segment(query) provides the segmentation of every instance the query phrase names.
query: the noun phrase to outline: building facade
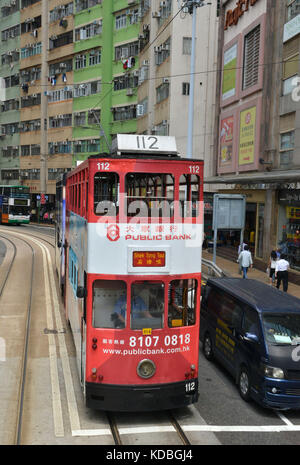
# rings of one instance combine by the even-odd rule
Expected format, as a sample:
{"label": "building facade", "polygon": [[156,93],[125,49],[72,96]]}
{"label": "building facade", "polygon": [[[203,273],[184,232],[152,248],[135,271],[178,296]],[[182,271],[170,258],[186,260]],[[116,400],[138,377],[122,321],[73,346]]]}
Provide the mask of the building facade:
{"label": "building facade", "polygon": [[279,245],[283,248],[288,247],[291,256],[292,247],[296,242],[296,213],[290,209],[296,202],[300,172],[299,139],[299,66],[300,2],[296,0],[273,1],[269,0],[222,1],[220,16],[218,66],[217,98],[214,151],[215,157],[214,162],[215,176],[209,179],[222,192],[241,193],[247,196],[245,239],[252,245],[256,257],[267,260],[272,249]]}
{"label": "building facade", "polygon": [[[109,152],[113,137],[119,133],[142,133],[176,136],[178,150],[181,156],[186,156],[187,146],[192,30],[192,15],[181,10],[182,3],[175,0],[1,0],[1,75],[4,79],[6,95],[1,114],[0,160],[1,182],[18,181],[29,186],[35,202],[43,192],[51,204],[54,200],[56,177],[89,156],[101,152]],[[217,68],[218,1],[197,9],[193,152],[193,158],[205,159],[205,177],[212,174],[213,164],[216,72]],[[208,183],[206,189],[208,193],[211,189]]]}

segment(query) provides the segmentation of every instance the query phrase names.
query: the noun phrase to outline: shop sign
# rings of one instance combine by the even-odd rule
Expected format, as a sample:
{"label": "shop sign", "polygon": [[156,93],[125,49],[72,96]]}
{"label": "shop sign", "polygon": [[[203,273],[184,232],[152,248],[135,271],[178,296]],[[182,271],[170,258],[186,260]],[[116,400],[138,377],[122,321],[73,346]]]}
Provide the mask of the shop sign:
{"label": "shop sign", "polygon": [[223,72],[222,95],[222,99],[224,100],[234,96],[236,92],[236,82],[237,62],[237,58],[238,46],[239,45],[235,44],[224,52],[224,68]]}
{"label": "shop sign", "polygon": [[280,202],[288,202],[299,201],[300,203],[300,190],[282,190],[280,191],[279,192],[279,196],[278,198]]}
{"label": "shop sign", "polygon": [[244,110],[240,114],[240,126],[239,149],[239,165],[250,164],[254,162],[255,148],[256,119],[256,106]]}
{"label": "shop sign", "polygon": [[224,30],[227,30],[229,26],[230,27],[237,24],[240,18],[240,17],[244,15],[244,13],[248,11],[250,6],[254,6],[258,0],[238,0],[236,3],[237,7],[232,10],[228,10],[226,13],[225,25]]}
{"label": "shop sign", "polygon": [[299,34],[300,30],[300,14],[294,18],[284,25],[284,29],[283,42],[284,44],[286,42],[295,36]]}
{"label": "shop sign", "polygon": [[220,164],[223,165],[231,162],[233,153],[233,136],[234,120],[234,116],[229,116],[231,117],[226,118],[221,121],[220,146]]}

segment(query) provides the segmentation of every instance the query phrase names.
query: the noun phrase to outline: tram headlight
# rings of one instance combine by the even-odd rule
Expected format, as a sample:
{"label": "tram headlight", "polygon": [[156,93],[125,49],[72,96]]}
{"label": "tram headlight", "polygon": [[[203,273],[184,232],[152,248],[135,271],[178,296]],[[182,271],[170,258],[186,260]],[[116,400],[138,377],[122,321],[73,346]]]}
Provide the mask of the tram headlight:
{"label": "tram headlight", "polygon": [[137,374],[142,378],[147,379],[151,377],[155,374],[156,370],[156,366],[155,366],[154,362],[148,359],[143,359],[145,360],[140,361],[137,367]]}

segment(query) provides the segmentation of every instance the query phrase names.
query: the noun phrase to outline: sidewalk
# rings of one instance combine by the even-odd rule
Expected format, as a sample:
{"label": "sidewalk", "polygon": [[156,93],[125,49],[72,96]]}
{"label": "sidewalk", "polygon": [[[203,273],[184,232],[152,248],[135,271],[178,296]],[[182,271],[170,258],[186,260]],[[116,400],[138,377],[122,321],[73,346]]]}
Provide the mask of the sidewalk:
{"label": "sidewalk", "polygon": [[[217,256],[216,261],[217,266],[223,270],[226,274],[232,277],[237,277],[242,279],[240,274],[238,272],[238,264],[234,262]],[[269,279],[266,273],[256,269],[254,267],[248,271],[248,279],[255,279],[262,282],[269,284]],[[289,282],[288,289],[288,293],[300,299],[300,286]],[[207,250],[203,250],[203,258],[212,261],[213,257],[211,253],[207,252]],[[280,288],[282,291],[282,283]]]}

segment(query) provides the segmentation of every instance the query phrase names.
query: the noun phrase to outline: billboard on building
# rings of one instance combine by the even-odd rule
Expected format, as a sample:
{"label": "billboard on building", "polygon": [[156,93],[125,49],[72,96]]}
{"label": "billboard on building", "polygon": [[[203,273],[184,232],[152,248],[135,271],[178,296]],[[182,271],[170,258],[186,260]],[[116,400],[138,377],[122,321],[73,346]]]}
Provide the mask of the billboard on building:
{"label": "billboard on building", "polygon": [[221,120],[220,137],[220,165],[224,165],[228,163],[231,163],[233,154],[233,137],[234,123],[234,119],[233,115],[228,117]]}
{"label": "billboard on building", "polygon": [[234,96],[236,92],[236,85],[237,65],[237,61],[238,47],[237,43],[224,52],[224,68],[223,72],[222,95],[222,99],[225,100],[229,98]]}
{"label": "billboard on building", "polygon": [[239,147],[239,165],[244,165],[254,163],[255,149],[256,123],[256,106],[254,106],[245,110],[240,113],[240,124]]}

